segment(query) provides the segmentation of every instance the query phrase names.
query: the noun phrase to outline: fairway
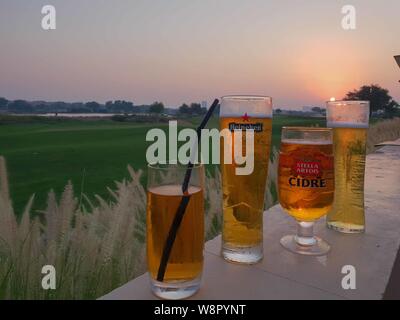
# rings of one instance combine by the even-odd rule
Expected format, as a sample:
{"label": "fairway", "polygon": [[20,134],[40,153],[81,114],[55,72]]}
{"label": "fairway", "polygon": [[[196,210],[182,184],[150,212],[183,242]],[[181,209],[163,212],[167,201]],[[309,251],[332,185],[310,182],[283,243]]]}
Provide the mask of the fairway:
{"label": "fairway", "polygon": [[[114,181],[119,181],[128,177],[127,164],[131,165],[135,170],[144,169],[146,165],[146,150],[149,143],[144,140],[148,130],[157,126],[167,128],[167,124],[147,124],[121,123],[105,120],[73,120],[57,122],[41,122],[6,124],[0,125],[0,154],[6,158],[11,192],[11,196],[16,214],[20,215],[30,196],[35,193],[34,210],[44,210],[48,193],[52,188],[58,196],[68,181],[72,182],[77,198],[83,192],[92,199],[96,193],[106,199],[110,199],[107,187],[114,188]],[[278,148],[280,139],[280,130],[283,125],[297,126],[326,125],[323,119],[278,116],[273,119],[273,131],[272,144]],[[218,118],[213,118],[210,122],[211,127],[218,127]],[[197,124],[200,118],[190,119],[193,126]]]}

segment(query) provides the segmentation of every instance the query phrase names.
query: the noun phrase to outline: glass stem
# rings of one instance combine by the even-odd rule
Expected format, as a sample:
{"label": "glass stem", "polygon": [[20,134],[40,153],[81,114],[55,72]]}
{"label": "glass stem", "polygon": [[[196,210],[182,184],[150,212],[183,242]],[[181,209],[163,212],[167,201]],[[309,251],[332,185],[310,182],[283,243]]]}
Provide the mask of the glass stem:
{"label": "glass stem", "polygon": [[310,246],[315,245],[317,241],[314,236],[313,230],[314,224],[314,222],[298,222],[298,227],[297,234],[295,239],[298,245],[305,246]]}

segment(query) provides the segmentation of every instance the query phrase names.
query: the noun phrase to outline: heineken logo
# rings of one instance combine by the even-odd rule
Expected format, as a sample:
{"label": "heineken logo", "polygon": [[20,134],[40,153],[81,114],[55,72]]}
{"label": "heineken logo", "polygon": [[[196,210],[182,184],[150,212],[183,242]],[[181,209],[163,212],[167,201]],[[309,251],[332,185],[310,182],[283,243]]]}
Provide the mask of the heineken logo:
{"label": "heineken logo", "polygon": [[243,121],[243,122],[240,123],[234,122],[229,123],[228,127],[230,131],[240,130],[244,131],[249,130],[254,130],[254,132],[262,132],[263,130],[263,124],[261,123],[250,123],[250,119],[251,117],[246,113],[241,117]]}
{"label": "heineken logo", "polygon": [[250,116],[249,117],[247,113],[245,113],[242,117],[243,121],[245,122],[249,122]]}
{"label": "heineken logo", "polygon": [[229,123],[229,130],[231,131],[240,130],[244,131],[249,130],[254,130],[254,132],[262,132],[263,130],[263,124],[261,123],[237,123],[231,122],[233,123]]}

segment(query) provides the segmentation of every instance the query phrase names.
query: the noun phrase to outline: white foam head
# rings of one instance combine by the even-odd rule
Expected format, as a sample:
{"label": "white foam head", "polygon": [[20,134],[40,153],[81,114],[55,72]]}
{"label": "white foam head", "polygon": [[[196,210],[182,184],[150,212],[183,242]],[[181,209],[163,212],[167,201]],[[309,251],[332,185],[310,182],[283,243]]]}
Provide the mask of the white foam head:
{"label": "white foam head", "polygon": [[370,105],[368,101],[334,101],[332,102],[327,102],[327,126],[334,128],[340,127],[349,128],[368,128],[369,123],[369,119]]}
{"label": "white foam head", "polygon": [[319,139],[314,140],[300,139],[282,139],[281,143],[293,144],[306,145],[329,145],[333,142],[325,139],[323,139],[317,140]]}
{"label": "white foam head", "polygon": [[363,129],[368,128],[368,123],[347,122],[327,122],[327,127],[334,128],[352,128]]}
{"label": "white foam head", "polygon": [[266,118],[272,118],[272,98],[265,96],[225,96],[221,98],[220,117],[241,117],[245,114],[251,117]]}
{"label": "white foam head", "polygon": [[332,129],[328,128],[304,127],[282,127],[281,141],[284,143],[298,144],[307,145],[327,145],[332,144],[333,138]]}

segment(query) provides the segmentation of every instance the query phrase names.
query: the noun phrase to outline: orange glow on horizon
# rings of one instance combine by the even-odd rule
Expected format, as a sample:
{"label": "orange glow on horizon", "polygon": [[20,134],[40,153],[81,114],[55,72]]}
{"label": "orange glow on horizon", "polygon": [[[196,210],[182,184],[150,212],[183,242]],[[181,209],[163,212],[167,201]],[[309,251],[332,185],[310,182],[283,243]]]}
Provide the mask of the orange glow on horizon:
{"label": "orange glow on horizon", "polygon": [[361,54],[359,50],[354,44],[338,39],[310,39],[310,41],[304,44],[298,51],[295,59],[293,59],[293,69],[307,93],[316,99],[326,102],[326,97],[337,97],[340,99],[345,96],[347,92],[357,88],[365,82],[366,75],[366,71],[362,63],[359,58]]}

